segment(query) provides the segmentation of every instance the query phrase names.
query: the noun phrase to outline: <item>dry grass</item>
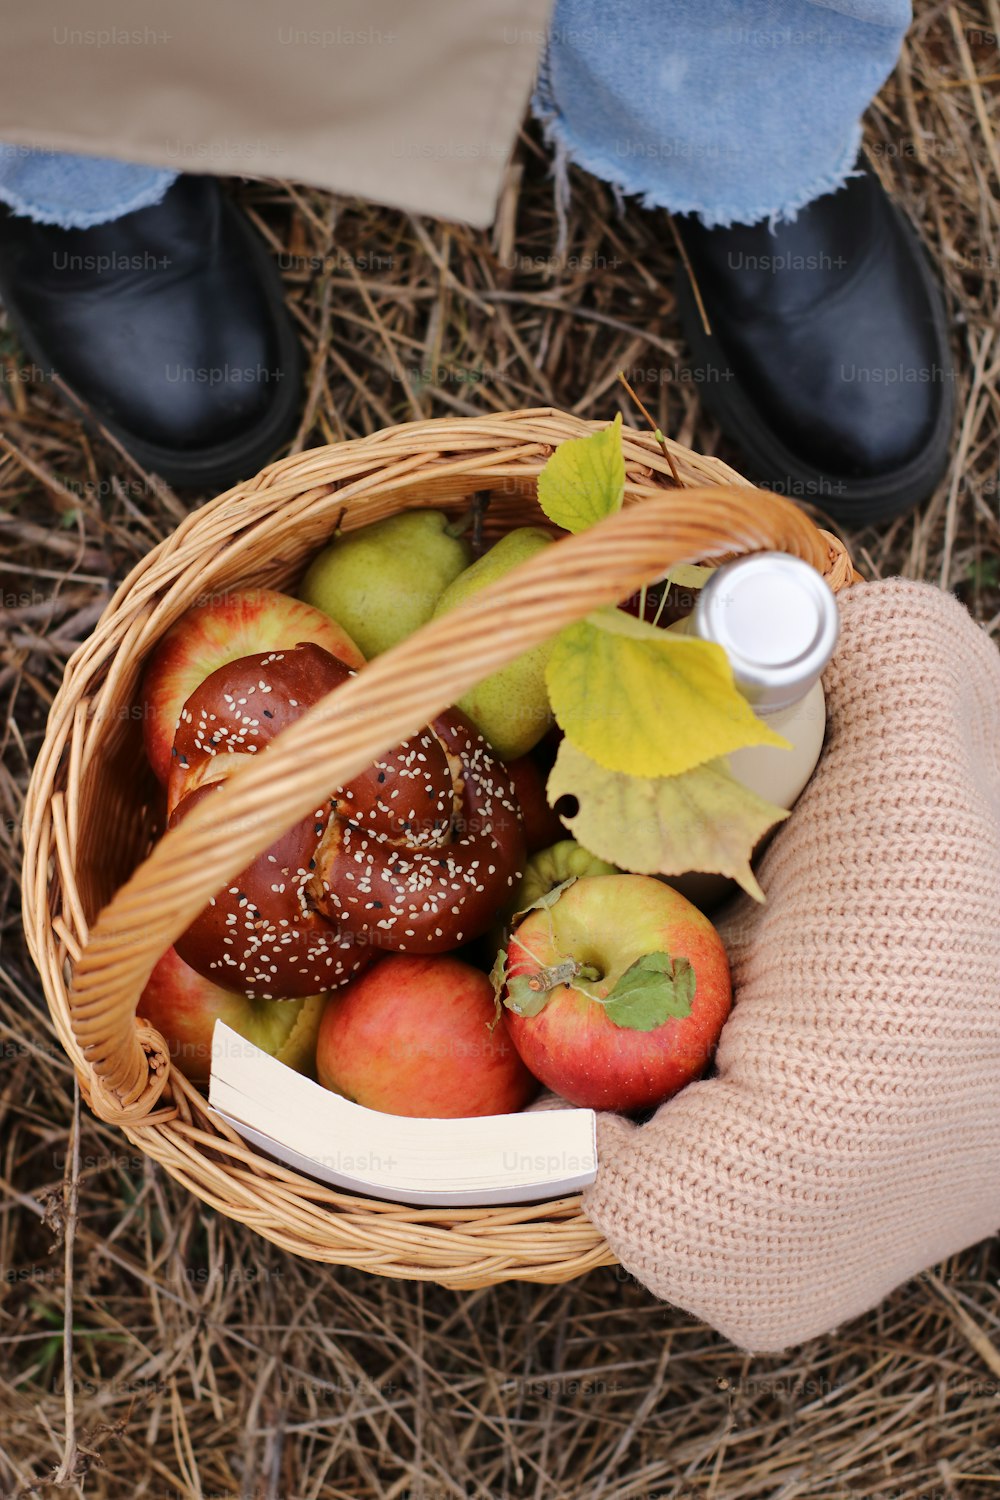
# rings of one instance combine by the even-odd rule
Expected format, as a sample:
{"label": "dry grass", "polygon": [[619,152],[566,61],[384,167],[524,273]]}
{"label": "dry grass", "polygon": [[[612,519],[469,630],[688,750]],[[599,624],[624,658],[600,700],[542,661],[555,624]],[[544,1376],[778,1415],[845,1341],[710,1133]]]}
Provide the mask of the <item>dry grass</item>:
{"label": "dry grass", "polygon": [[[66,656],[87,633],[116,583],[190,505],[151,482],[105,440],[88,434],[6,339],[0,488],[3,591],[0,913],[0,1119],[0,1486],[5,1495],[303,1500],[307,1497],[568,1497],[597,1500],[819,1496],[968,1500],[1000,1494],[1000,1259],[990,1242],[903,1287],[870,1315],[783,1358],[750,1359],[613,1270],[555,1290],[513,1285],[462,1295],[320,1268],[288,1258],[205,1209],[83,1111],[74,1174],[72,1074],[47,1033],[39,986],[19,942],[17,828],[24,785]],[[614,374],[623,367],[664,428],[708,452],[719,444],[684,370],[671,288],[672,242],[664,217],[631,210],[621,219],[607,188],[576,173],[565,259],[553,259],[556,235],[545,154],[529,131],[510,170],[494,236],[284,187],[248,185],[239,194],[283,259],[290,298],[313,358],[299,446],[361,433],[403,418],[550,402],[607,418],[621,401]],[[1000,628],[997,477],[998,367],[997,0],[973,4],[921,3],[904,62],[869,115],[868,147],[885,181],[921,224],[944,273],[961,374],[963,418],[950,475],[920,514],[850,540],[870,575],[900,572],[955,588],[993,634]]]}

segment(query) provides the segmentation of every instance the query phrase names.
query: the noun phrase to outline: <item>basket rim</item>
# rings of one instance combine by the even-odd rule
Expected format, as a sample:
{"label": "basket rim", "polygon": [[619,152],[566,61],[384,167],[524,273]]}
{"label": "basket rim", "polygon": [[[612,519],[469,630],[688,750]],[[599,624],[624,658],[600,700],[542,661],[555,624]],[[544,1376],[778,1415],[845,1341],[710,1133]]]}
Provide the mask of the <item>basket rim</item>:
{"label": "basket rim", "polygon": [[[286,530],[291,516],[327,518],[347,501],[365,524],[365,496],[382,504],[415,483],[449,478],[466,483],[501,471],[519,483],[530,483],[556,442],[607,426],[545,407],[473,417],[435,418],[410,422],[280,460],[193,512],[127,574],[89,636],[68,660],[25,800],[22,908],[29,949],[40,972],[52,1023],[94,1112],[119,1124],[127,1136],[205,1201],[299,1254],[398,1276],[419,1276],[457,1286],[481,1285],[509,1277],[560,1281],[616,1257],[582,1210],[581,1194],[534,1205],[451,1210],[399,1205],[403,1222],[412,1227],[402,1256],[381,1255],[371,1247],[369,1220],[386,1229],[386,1204],[329,1189],[259,1156],[209,1112],[196,1089],[175,1069],[169,1106],[157,1106],[146,1079],[139,1091],[140,1110],[123,1109],[120,1098],[108,1096],[76,1041],[69,1012],[67,973],[79,964],[90,934],[75,876],[84,777],[99,751],[100,730],[92,712],[95,700],[112,686],[185,607],[178,585],[197,565],[198,547],[218,558],[221,538],[266,536],[279,516]],[[628,504],[677,493],[661,450],[652,435],[624,428]],[[762,494],[725,464],[669,442],[685,489],[705,484]],[[843,545],[825,533],[830,571],[843,587],[856,577]],[[250,1154],[244,1166],[218,1166],[204,1140],[215,1140],[214,1154],[231,1164]],[[267,1182],[271,1214],[259,1207],[261,1178]],[[161,1038],[140,1036],[153,1055]],[[468,1224],[480,1225],[482,1233],[469,1236]]]}

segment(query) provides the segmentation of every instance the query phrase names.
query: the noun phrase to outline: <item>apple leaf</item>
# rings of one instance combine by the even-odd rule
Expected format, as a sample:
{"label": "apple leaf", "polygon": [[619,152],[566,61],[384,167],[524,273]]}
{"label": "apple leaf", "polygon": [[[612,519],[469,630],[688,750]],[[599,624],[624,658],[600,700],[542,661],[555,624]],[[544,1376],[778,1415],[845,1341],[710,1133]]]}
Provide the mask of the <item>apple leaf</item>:
{"label": "apple leaf", "polygon": [[498,951],[488,977],[492,986],[495,1005],[495,1015],[489,1029],[493,1030],[500,1020],[503,993],[506,981],[506,967],[507,949],[502,946]]}
{"label": "apple leaf", "polygon": [[733,777],[724,761],[715,760],[673,777],[639,777],[607,770],[566,740],[562,742],[546,788],[550,804],[567,795],[578,800],[578,812],[572,817],[561,815],[575,837],[593,853],[637,873],[677,875],[690,871],[717,873],[734,879],[759,902],[765,898],[748,862],[755,846],[769,828],[788,817],[788,812],[759,798]]}
{"label": "apple leaf", "polygon": [[621,508],[624,494],[625,474],[621,435],[621,413],[607,427],[586,437],[565,440],[556,447],[538,476],[538,499],[543,512],[555,524],[573,533],[582,531]]}
{"label": "apple leaf", "polygon": [[[736,687],[725,651],[716,644],[662,630],[614,608],[598,610],[557,635],[545,671],[552,711],[566,736],[576,747],[607,769],[647,777],[672,777],[745,746],[765,744],[788,748],[788,743],[756,715]],[[593,847],[581,833],[580,842],[601,856],[605,851]]]}
{"label": "apple leaf", "polygon": [[[539,962],[539,967],[531,972],[515,975],[507,979],[505,1004],[518,1015],[536,1016],[544,1007],[552,991],[562,985],[577,987],[590,994],[589,985],[601,977],[597,969],[570,956],[562,956],[556,963],[547,966]],[[522,944],[518,946],[531,957],[530,951]]]}
{"label": "apple leaf", "polygon": [[690,963],[684,958],[672,959],[667,952],[657,952],[640,957],[620,977],[605,1002],[606,1015],[616,1026],[644,1031],[654,1030],[670,1017],[683,1018],[689,1015],[696,988],[696,975]]}
{"label": "apple leaf", "polygon": [[507,984],[507,991],[504,1004],[516,1014],[527,1017],[538,1015],[548,1001],[550,990],[556,986],[547,982],[548,976],[547,971],[543,970],[530,974],[523,974],[512,977]]}

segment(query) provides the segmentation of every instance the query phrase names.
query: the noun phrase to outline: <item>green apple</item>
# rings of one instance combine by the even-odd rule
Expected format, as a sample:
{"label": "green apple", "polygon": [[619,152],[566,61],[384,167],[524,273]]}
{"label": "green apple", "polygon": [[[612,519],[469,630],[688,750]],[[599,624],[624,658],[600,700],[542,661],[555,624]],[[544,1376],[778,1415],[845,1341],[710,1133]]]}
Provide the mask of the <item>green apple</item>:
{"label": "green apple", "polygon": [[505,923],[493,927],[487,935],[489,955],[485,962],[491,965],[498,951],[506,946],[515,914],[525,912],[549,892],[572,878],[616,874],[621,873],[617,867],[593,855],[572,839],[563,839],[549,847],[535,852],[529,858],[519,885],[505,908]]}
{"label": "green apple", "polygon": [[[458,706],[476,724],[502,759],[509,760],[524,756],[544,735],[553,722],[545,681],[545,671],[552,643],[546,640],[479,683],[459,701]],[[507,534],[454,580],[440,597],[434,612],[436,616],[451,610],[551,544],[552,537],[539,527],[522,527]]]}
{"label": "green apple", "polygon": [[572,839],[565,839],[536,853],[529,859],[514,899],[513,912],[524,911],[554,888],[572,878],[616,874],[620,872],[616,866],[598,858]]}
{"label": "green apple", "polygon": [[311,563],[298,593],[301,599],[330,615],[347,630],[369,660],[415,632],[431,616],[441,595],[469,564],[472,550],[466,539],[448,534],[449,518],[436,510],[406,511],[339,536]]}

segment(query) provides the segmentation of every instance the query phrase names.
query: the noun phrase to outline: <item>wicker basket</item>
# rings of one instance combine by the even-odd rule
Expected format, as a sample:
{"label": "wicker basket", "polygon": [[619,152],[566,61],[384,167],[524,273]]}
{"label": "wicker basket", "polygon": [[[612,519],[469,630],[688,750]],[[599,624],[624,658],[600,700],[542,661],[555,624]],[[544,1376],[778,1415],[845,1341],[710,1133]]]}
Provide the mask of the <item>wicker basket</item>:
{"label": "wicker basket", "polygon": [[[564,540],[372,663],[339,691],[336,731],[313,711],[226,784],[204,817],[197,811],[157,843],[157,788],[145,762],[137,707],[141,665],[156,641],[192,603],[208,594],[242,586],[294,587],[308,559],[339,524],[346,530],[414,506],[463,510],[472,495],[488,490],[487,535],[537,520],[536,476],[557,443],[599,427],[548,408],[477,418],[410,423],[281,461],[193,514],[131,573],[67,668],[29,788],[25,814],[24,919],[55,1027],[92,1108],[207,1203],[302,1257],[467,1288],[513,1278],[557,1283],[614,1260],[606,1243],[582,1212],[578,1196],[527,1206],[449,1210],[401,1206],[330,1190],[258,1155],[209,1111],[201,1094],[169,1063],[162,1037],[135,1016],[136,1003],[154,963],[216,891],[329,790],[523,650],[602,603],[616,602],[672,565],[773,547],[798,554],[822,571],[836,590],[857,578],[843,546],[784,500],[755,489],[721,463],[671,444],[682,493],[653,437],[625,429],[626,508],[588,532]],[[219,847],[218,824],[237,831]]]}

